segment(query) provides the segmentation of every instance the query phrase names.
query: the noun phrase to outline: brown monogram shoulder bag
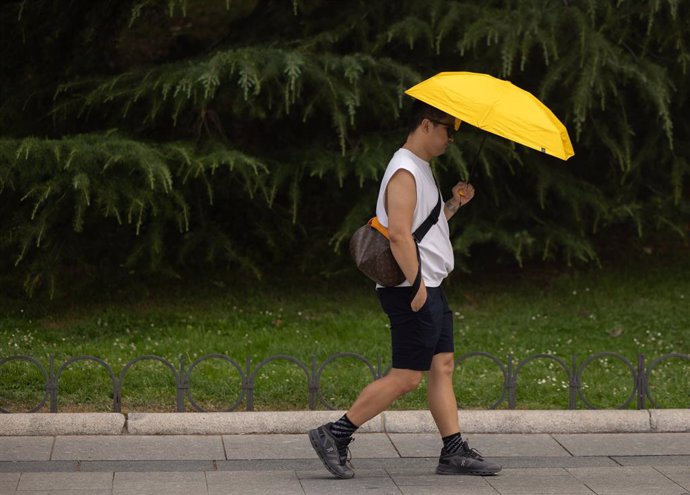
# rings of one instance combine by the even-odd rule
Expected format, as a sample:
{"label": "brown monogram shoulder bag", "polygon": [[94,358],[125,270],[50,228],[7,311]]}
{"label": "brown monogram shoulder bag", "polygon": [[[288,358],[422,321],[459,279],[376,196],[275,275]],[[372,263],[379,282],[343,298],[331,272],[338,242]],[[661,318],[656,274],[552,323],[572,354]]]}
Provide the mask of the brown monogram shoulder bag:
{"label": "brown monogram shoulder bag", "polygon": [[[405,276],[396,261],[391,251],[387,229],[379,222],[377,217],[373,217],[369,222],[356,230],[351,239],[349,246],[351,255],[358,269],[377,284],[386,287],[393,287],[399,285],[405,281]],[[419,268],[411,292],[413,298],[416,293],[421,282],[421,262],[418,245],[429,230],[438,220],[441,209],[442,200],[440,194],[437,203],[423,223],[413,233],[418,256]]]}

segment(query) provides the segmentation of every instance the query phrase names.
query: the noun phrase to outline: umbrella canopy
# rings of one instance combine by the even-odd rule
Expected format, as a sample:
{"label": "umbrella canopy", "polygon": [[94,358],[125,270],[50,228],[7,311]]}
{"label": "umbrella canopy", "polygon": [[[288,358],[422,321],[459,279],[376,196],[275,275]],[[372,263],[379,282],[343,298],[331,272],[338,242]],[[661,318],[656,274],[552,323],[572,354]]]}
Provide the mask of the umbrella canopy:
{"label": "umbrella canopy", "polygon": [[408,89],[405,93],[476,127],[561,159],[566,160],[575,154],[565,127],[545,105],[530,93],[506,81],[484,74],[468,72],[442,72]]}

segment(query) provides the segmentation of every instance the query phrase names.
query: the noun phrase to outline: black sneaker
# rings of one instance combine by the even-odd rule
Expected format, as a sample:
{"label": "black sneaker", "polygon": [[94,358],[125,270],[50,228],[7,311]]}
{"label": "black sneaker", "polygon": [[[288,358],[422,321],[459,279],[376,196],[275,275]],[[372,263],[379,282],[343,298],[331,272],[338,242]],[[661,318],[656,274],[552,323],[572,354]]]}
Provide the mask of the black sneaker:
{"label": "black sneaker", "polygon": [[353,478],[355,474],[349,461],[349,452],[348,445],[353,441],[352,437],[342,440],[338,439],[331,433],[331,422],[314,429],[309,431],[309,438],[314,449],[326,468],[336,477],[346,479]]}
{"label": "black sneaker", "polygon": [[482,476],[493,475],[502,470],[502,466],[485,460],[477,450],[470,448],[465,440],[461,445],[461,449],[457,452],[453,454],[449,454],[445,449],[442,449],[436,473],[444,475],[477,475]]}

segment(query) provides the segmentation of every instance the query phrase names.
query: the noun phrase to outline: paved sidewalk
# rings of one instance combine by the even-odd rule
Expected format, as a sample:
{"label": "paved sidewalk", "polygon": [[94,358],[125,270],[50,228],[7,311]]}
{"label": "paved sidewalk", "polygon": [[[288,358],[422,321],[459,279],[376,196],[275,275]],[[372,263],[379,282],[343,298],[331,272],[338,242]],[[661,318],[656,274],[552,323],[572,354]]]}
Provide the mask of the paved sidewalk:
{"label": "paved sidewalk", "polygon": [[137,495],[302,494],[506,494],[569,494],[632,495],[636,494],[673,495],[690,494],[690,433],[510,434],[467,434],[471,445],[504,466],[504,471],[493,477],[438,476],[434,474],[440,441],[436,434],[425,433],[359,433],[352,445],[353,462],[357,473],[353,480],[334,480],[317,459],[305,434],[237,435],[0,436],[0,495],[40,494],[83,495]]}

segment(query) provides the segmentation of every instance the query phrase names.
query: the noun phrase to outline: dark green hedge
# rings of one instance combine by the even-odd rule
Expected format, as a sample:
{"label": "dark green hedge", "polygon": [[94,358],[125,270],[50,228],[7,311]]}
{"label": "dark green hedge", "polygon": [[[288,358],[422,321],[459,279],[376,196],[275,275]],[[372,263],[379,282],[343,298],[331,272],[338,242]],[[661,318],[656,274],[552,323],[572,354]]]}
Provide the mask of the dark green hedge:
{"label": "dark green hedge", "polygon": [[[140,267],[163,272],[240,267],[255,276],[287,266],[328,274],[348,266],[344,249],[350,233],[371,214],[382,169],[404,138],[405,88],[442,70],[471,70],[506,78],[539,96],[569,128],[576,154],[567,164],[495,137],[487,138],[473,182],[479,193],[452,228],[459,265],[471,265],[472,255],[486,248],[509,254],[517,260],[542,259],[597,261],[597,248],[613,231],[630,231],[640,238],[664,230],[686,237],[690,218],[687,103],[690,26],[689,1],[448,1],[365,2],[221,0],[37,1],[4,3],[0,8],[3,73],[0,79],[0,260],[5,278],[23,282],[27,291],[53,287],[61,272],[75,269],[88,275],[115,267]],[[480,131],[466,127],[434,168],[445,191],[466,175],[483,136]]]}

